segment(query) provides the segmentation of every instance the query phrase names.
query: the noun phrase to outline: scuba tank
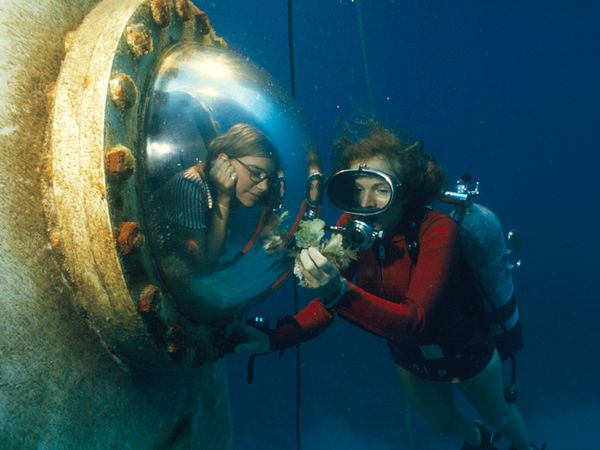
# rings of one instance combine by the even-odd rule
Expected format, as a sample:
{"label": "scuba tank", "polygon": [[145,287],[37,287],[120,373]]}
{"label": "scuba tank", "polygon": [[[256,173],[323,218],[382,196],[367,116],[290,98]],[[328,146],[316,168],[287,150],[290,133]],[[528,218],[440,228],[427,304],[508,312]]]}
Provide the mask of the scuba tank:
{"label": "scuba tank", "polygon": [[[510,231],[506,239],[499,219],[490,209],[480,204],[473,202],[473,198],[479,195],[478,182],[473,190],[469,189],[470,176],[466,174],[458,180],[455,191],[447,191],[441,200],[456,205],[452,215],[457,222],[461,252],[466,268],[472,276],[477,290],[482,299],[490,329],[502,360],[506,359],[522,349],[523,345],[522,331],[518,307],[515,296],[512,275],[512,269],[521,265],[519,235],[514,229]],[[514,256],[516,260],[511,262]]]}
{"label": "scuba tank", "polygon": [[502,360],[511,359],[511,377],[510,384],[504,388],[504,396],[507,403],[517,402],[518,394],[516,386],[516,353],[523,348],[523,336],[519,312],[514,291],[512,276],[512,269],[521,266],[520,241],[517,230],[510,230],[506,239],[499,219],[491,210],[480,204],[473,202],[473,197],[479,196],[479,186],[477,182],[474,189],[469,189],[470,175],[464,174],[457,182],[455,190],[445,192],[441,201],[456,205],[452,215],[458,224],[458,232],[464,267],[470,274],[478,295],[482,299],[487,321],[497,349]]}

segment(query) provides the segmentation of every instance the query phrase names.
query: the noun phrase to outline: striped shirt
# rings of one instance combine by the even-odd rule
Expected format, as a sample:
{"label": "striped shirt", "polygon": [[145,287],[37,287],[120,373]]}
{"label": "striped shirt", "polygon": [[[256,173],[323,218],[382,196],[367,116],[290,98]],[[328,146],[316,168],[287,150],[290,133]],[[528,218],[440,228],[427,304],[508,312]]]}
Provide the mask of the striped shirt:
{"label": "striped shirt", "polygon": [[170,221],[187,228],[192,229],[203,229],[207,227],[207,211],[213,207],[212,197],[208,185],[203,177],[203,165],[196,165],[177,174],[168,181],[166,188],[167,216]]}

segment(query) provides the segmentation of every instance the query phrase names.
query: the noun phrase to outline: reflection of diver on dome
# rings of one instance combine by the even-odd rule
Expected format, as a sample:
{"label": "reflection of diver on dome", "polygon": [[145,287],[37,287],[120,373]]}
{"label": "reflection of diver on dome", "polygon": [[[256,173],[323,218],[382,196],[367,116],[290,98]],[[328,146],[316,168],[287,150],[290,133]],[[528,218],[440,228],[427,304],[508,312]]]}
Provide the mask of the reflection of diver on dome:
{"label": "reflection of diver on dome", "polygon": [[276,151],[264,134],[257,129],[247,124],[236,124],[223,134],[215,138],[209,145],[206,163],[199,163],[175,175],[166,185],[163,198],[167,207],[167,219],[177,225],[176,235],[187,256],[186,260],[193,265],[192,271],[209,272],[217,267],[227,237],[229,220],[233,211],[240,206],[247,208],[260,204],[267,204],[273,197],[270,193],[274,191],[279,181],[279,161]]}

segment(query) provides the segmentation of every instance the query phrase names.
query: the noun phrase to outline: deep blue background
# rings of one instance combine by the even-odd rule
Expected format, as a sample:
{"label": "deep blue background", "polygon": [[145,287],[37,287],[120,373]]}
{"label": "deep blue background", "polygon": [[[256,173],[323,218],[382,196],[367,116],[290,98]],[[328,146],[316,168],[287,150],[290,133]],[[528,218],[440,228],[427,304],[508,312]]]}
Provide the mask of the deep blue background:
{"label": "deep blue background", "polygon": [[[520,406],[535,441],[547,440],[551,449],[597,449],[600,418],[600,394],[597,372],[600,367],[600,297],[598,211],[600,105],[600,8],[595,0],[509,2],[420,0],[365,0],[361,2],[368,62],[377,118],[406,134],[424,140],[426,147],[447,169],[451,179],[468,170],[481,182],[481,203],[493,208],[507,228],[517,228],[522,235],[525,265],[514,274],[526,333],[526,348],[519,356]],[[460,442],[435,436],[421,418],[408,411],[383,341],[343,323],[336,323],[327,333],[302,347],[302,436],[304,449],[459,449]],[[368,107],[355,4],[349,0],[306,0],[294,2],[297,97],[325,162],[329,160],[329,142],[336,136],[337,124]],[[295,449],[295,374],[293,350],[279,360],[274,354],[258,360],[254,385],[245,384],[245,357],[228,358],[237,446],[240,450]],[[209,15],[216,30],[234,50],[250,57],[273,75],[284,88],[289,88],[287,2],[282,0],[195,1]],[[267,312],[272,318],[293,309],[290,283],[253,312]],[[323,216],[333,219],[335,212],[326,208]]]}

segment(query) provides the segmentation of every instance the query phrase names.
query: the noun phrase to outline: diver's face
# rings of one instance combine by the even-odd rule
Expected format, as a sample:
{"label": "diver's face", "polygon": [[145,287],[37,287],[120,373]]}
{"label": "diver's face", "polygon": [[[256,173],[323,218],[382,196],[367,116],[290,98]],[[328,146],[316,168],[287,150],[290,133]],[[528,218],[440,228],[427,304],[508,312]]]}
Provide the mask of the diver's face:
{"label": "diver's face", "polygon": [[[379,177],[371,176],[365,176],[356,178],[354,187],[355,191],[355,202],[362,208],[367,210],[372,209],[381,209],[386,207],[392,199],[392,192],[390,186]],[[372,219],[375,225],[384,230],[392,228],[399,222],[402,217],[404,203],[401,198],[397,200],[383,213],[372,216]],[[394,176],[395,172],[387,160],[376,157],[352,161],[349,168],[352,169],[366,168],[380,171],[389,175]]]}
{"label": "diver's face", "polygon": [[248,207],[254,206],[257,203],[267,194],[274,178],[275,164],[273,160],[267,157],[253,156],[246,156],[231,160],[237,173],[236,196],[238,200],[243,206]]}
{"label": "diver's face", "polygon": [[377,176],[371,175],[366,175],[354,178],[353,195],[353,202],[363,210],[367,211],[385,208],[389,203],[392,196],[392,192],[388,183],[384,180]]}

